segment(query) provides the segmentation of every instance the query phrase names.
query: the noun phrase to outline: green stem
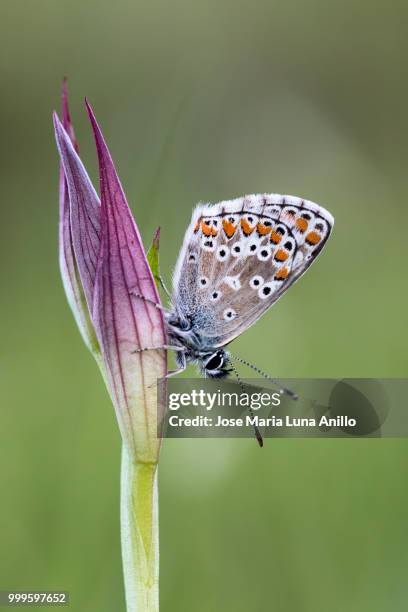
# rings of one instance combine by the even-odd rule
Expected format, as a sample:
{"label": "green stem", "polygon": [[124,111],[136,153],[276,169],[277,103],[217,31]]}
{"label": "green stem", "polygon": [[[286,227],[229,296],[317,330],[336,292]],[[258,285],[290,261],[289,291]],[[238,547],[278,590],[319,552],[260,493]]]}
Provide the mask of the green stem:
{"label": "green stem", "polygon": [[142,463],[133,460],[123,445],[122,454],[121,485],[121,534],[123,567],[124,573],[127,612],[159,612],[159,592],[158,588],[159,572],[158,504],[157,469],[157,463]]}

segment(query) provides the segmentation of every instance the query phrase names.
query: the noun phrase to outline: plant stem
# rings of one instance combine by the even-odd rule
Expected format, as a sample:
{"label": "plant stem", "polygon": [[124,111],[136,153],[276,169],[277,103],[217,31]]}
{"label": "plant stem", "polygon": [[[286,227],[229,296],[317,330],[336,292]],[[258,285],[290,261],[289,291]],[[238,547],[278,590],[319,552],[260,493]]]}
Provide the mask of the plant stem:
{"label": "plant stem", "polygon": [[157,463],[139,463],[131,458],[124,445],[122,451],[121,486],[121,538],[127,612],[159,612],[159,592],[158,588],[159,572],[158,496],[157,477]]}

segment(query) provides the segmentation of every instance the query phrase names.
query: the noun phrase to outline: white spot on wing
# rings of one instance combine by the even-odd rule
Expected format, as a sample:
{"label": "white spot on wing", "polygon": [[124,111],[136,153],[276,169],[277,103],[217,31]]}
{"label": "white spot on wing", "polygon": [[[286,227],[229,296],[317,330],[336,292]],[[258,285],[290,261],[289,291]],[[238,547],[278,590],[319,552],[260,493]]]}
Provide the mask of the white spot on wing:
{"label": "white spot on wing", "polygon": [[234,244],[231,248],[231,253],[233,257],[242,257],[242,256],[244,253],[244,246],[241,241],[238,241],[234,243]]}
{"label": "white spot on wing", "polygon": [[234,320],[232,319],[236,318],[237,314],[232,308],[228,308],[224,311],[223,316],[224,320],[229,321]]}
{"label": "white spot on wing", "polygon": [[261,245],[258,250],[257,256],[260,261],[267,261],[271,256],[272,251],[269,245]]}
{"label": "white spot on wing", "polygon": [[253,237],[255,238],[250,238],[246,244],[245,255],[247,256],[251,256],[256,254],[260,243],[260,239],[257,237]]}
{"label": "white spot on wing", "polygon": [[217,250],[216,257],[218,261],[224,261],[228,259],[229,255],[229,248],[225,245],[220,245]]}
{"label": "white spot on wing", "polygon": [[263,277],[259,275],[256,275],[251,278],[249,283],[251,288],[254,289],[258,289],[263,285],[264,281]]}
{"label": "white spot on wing", "polygon": [[228,276],[224,278],[224,283],[231,287],[234,291],[238,291],[241,287],[241,283],[239,279],[239,275],[235,275],[237,276]]}

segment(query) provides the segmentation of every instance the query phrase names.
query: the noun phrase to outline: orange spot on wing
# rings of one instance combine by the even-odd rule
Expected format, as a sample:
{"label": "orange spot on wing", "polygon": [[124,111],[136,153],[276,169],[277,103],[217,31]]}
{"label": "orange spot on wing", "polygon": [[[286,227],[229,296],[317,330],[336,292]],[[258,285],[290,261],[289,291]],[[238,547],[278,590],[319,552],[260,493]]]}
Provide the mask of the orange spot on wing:
{"label": "orange spot on wing", "polygon": [[276,273],[274,279],[277,280],[284,280],[288,277],[289,273],[289,271],[287,267],[283,267]]}
{"label": "orange spot on wing", "polygon": [[204,235],[207,236],[216,236],[217,234],[217,230],[215,230],[215,228],[209,226],[203,222],[202,221],[201,227]]}
{"label": "orange spot on wing", "polygon": [[272,229],[270,240],[275,244],[279,244],[282,238],[282,235],[277,232],[273,230]]}
{"label": "orange spot on wing", "polygon": [[241,227],[245,236],[248,236],[254,231],[255,227],[256,226],[251,226],[245,219],[241,219]]}
{"label": "orange spot on wing", "polygon": [[274,257],[275,260],[280,261],[282,262],[287,260],[289,256],[287,252],[282,249],[278,249]]}
{"label": "orange spot on wing", "polygon": [[308,227],[308,223],[306,219],[300,218],[299,217],[296,221],[296,226],[299,231],[303,233],[304,232],[306,231]]}
{"label": "orange spot on wing", "polygon": [[313,245],[313,246],[317,244],[321,241],[321,238],[317,232],[313,231],[308,233],[305,240],[309,245]]}
{"label": "orange spot on wing", "polygon": [[205,236],[210,236],[211,234],[211,229],[208,225],[203,222],[201,224],[202,231]]}
{"label": "orange spot on wing", "polygon": [[228,221],[224,219],[223,222],[222,221],[224,231],[228,238],[231,238],[234,234],[237,228],[233,224]]}
{"label": "orange spot on wing", "polygon": [[271,226],[269,227],[264,225],[260,223],[258,223],[257,226],[257,230],[258,234],[262,236],[266,235],[273,230]]}

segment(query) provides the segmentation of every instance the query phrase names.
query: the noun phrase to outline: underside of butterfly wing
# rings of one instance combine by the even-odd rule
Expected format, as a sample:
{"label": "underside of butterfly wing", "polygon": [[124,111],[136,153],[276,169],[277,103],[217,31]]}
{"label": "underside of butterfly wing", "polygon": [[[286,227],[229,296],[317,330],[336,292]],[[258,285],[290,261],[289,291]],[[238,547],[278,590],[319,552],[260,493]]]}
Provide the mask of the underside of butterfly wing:
{"label": "underside of butterfly wing", "polygon": [[248,196],[212,205],[199,205],[194,211],[192,221],[187,231],[174,274],[173,285],[173,304],[175,311],[190,322],[193,328],[209,346],[224,346],[255,322],[311,265],[325,245],[333,227],[334,219],[325,209],[312,202],[295,197],[272,194]]}

